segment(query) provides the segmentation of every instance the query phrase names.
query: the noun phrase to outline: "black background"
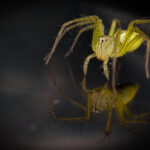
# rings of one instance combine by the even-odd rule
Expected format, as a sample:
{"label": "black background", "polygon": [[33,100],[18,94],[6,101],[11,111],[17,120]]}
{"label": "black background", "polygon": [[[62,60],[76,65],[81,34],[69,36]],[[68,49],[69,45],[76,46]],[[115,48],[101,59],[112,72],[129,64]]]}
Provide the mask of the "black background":
{"label": "black background", "polygon": [[[112,19],[117,18],[121,20],[123,28],[126,29],[129,22],[135,19],[149,19],[150,17],[148,2],[144,1],[121,1],[117,2],[113,1],[59,1],[33,1],[27,2],[7,1],[1,4],[0,43],[0,102],[0,127],[1,145],[6,149],[38,149],[40,150],[55,149],[125,149],[142,148],[149,144],[149,124],[142,126],[141,132],[138,137],[130,133],[120,125],[115,113],[113,114],[112,135],[104,140],[104,133],[106,117],[105,113],[98,115],[92,115],[91,120],[81,123],[77,122],[55,121],[50,114],[47,102],[44,94],[48,93],[54,103],[56,102],[57,114],[64,116],[80,115],[84,112],[59,98],[57,90],[50,80],[46,69],[44,65],[43,59],[52,46],[58,31],[63,23],[74,18],[90,15],[97,15],[102,19],[105,26],[106,35],[108,32]],[[129,107],[134,113],[149,111],[150,109],[149,95],[150,81],[146,79],[144,66],[145,60],[145,43],[136,51],[126,55],[121,59],[121,69],[119,74],[118,83],[125,83],[130,82],[139,84],[140,88],[134,100]],[[73,87],[63,59],[63,57],[72,42],[77,30],[68,33],[62,40],[57,48],[55,53],[48,67],[52,70],[59,84],[63,89],[65,94],[81,102],[85,101]],[[87,55],[92,53],[90,45],[92,33],[93,32],[89,31],[83,34],[75,48],[74,53],[68,58],[78,84],[81,85],[81,81],[83,76],[82,67],[84,59]],[[106,81],[102,72],[101,63],[94,59],[89,64],[87,79],[88,88],[94,88],[98,86],[102,86]],[[146,34],[150,35],[150,25],[141,25],[140,27]],[[111,63],[108,67],[111,68]]]}

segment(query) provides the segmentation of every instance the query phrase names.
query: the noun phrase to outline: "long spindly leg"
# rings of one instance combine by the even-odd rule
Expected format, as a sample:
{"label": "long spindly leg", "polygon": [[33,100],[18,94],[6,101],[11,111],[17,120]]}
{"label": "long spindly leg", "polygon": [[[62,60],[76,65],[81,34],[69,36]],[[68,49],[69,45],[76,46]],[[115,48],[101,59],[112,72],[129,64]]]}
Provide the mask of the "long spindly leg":
{"label": "long spindly leg", "polygon": [[115,105],[115,109],[116,111],[121,124],[124,126],[122,127],[124,127],[131,132],[136,134],[138,133],[136,133],[125,123],[124,114],[123,108],[120,108],[122,107],[118,104],[118,100],[117,100]]}
{"label": "long spindly leg", "polygon": [[[119,34],[121,27],[120,21],[118,19],[114,19],[112,22],[108,36],[109,35],[110,36],[114,36],[116,29],[117,23],[119,27],[118,31],[117,29],[117,34],[118,36],[116,36],[115,44],[115,48],[114,49],[116,53],[118,51],[116,49],[119,41],[118,37],[119,39],[119,37],[120,32]],[[112,78],[112,83],[113,91],[115,92],[116,91],[115,86],[115,73],[116,69],[115,71],[116,67],[116,57],[114,57],[113,62],[112,71],[113,69]],[[104,73],[107,79],[108,80],[109,80],[109,76],[107,64],[108,63],[108,59],[104,61],[103,65]]]}
{"label": "long spindly leg", "polygon": [[88,93],[92,90],[87,89],[86,84],[86,76],[84,76],[82,80],[82,90],[86,93]]}
{"label": "long spindly leg", "polygon": [[[138,133],[136,132],[128,126],[129,123],[133,123],[140,124],[148,123],[150,121],[148,120],[143,120],[142,116],[141,114],[141,118],[136,115],[135,116],[133,115],[132,114],[127,107],[123,102],[122,100],[118,98],[115,104],[115,109],[118,115],[119,119],[123,126],[129,130],[130,131],[136,134]],[[128,118],[129,119],[125,119],[124,115],[126,114]]]}
{"label": "long spindly leg", "polygon": [[109,135],[111,131],[112,117],[112,103],[108,102],[107,103],[107,121],[105,131],[106,135]]}
{"label": "long spindly leg", "polygon": [[[89,17],[78,18],[67,22],[63,24],[60,30],[61,31],[59,31],[53,46],[51,50],[45,58],[44,57],[45,64],[49,64],[48,63],[52,56],[55,51],[56,47],[57,46],[59,41],[60,41],[61,37],[61,36],[65,31],[66,33],[66,29],[70,27],[68,26],[72,26],[71,30],[72,29],[76,27],[81,26],[92,23],[94,24],[98,22],[97,21],[102,23],[102,20],[99,19],[98,16],[87,16]],[[102,31],[105,29],[101,29]]]}
{"label": "long spindly leg", "polygon": [[127,42],[128,43],[124,45],[118,54],[120,55],[118,56],[121,56],[125,54],[126,52],[131,51],[130,48],[131,47],[139,40],[141,40],[141,38],[145,41],[147,42],[146,56],[145,63],[146,77],[149,78],[149,60],[150,46],[150,38],[138,28],[137,27],[133,27],[132,32],[136,32],[139,34],[136,36],[129,42],[127,41],[129,40],[131,35],[133,34],[131,32],[130,36],[127,37],[129,38],[124,40],[124,41],[126,40]]}
{"label": "long spindly leg", "polygon": [[81,93],[83,97],[86,97],[86,95],[84,91],[82,90],[80,89],[82,88],[79,88],[78,84],[77,84],[75,79],[74,76],[72,69],[67,59],[68,58],[65,58],[65,62],[69,72],[73,85],[75,89]]}
{"label": "long spindly leg", "polygon": [[[121,108],[120,109],[120,113],[122,108],[122,112],[126,114],[128,118],[128,119],[125,120],[126,123],[140,123],[141,122],[142,123],[146,123],[150,121],[148,120],[143,120],[143,118],[148,117],[150,117],[150,112],[147,112],[139,114],[132,114],[130,110],[127,108],[126,104],[124,104],[123,100],[119,100],[118,98],[117,103],[117,107]],[[132,120],[129,120],[130,119]]]}
{"label": "long spindly leg", "polygon": [[[145,24],[150,23],[150,20],[134,20],[132,21],[131,21],[128,27],[127,32],[125,38],[125,39],[122,44],[121,47],[121,52],[120,50],[121,57],[125,52],[126,54],[127,49],[124,49],[124,46],[125,48],[128,43],[128,41],[130,38],[128,37],[130,37],[133,31],[133,29],[135,29],[134,25],[139,24]],[[149,60],[150,46],[150,40],[148,40],[147,43],[146,58],[145,63],[146,77],[149,78],[149,71],[148,66],[149,68],[148,63],[149,65]],[[138,29],[140,32],[140,36],[142,32],[142,35],[143,33],[145,38],[146,36],[143,32]]]}
{"label": "long spindly leg", "polygon": [[116,70],[117,58],[115,57],[113,58],[112,71],[112,84],[111,82],[112,86],[113,92],[116,96]]}
{"label": "long spindly leg", "polygon": [[82,27],[84,28],[80,29],[75,38],[72,45],[71,46],[69,50],[65,55],[65,57],[67,57],[72,53],[75,46],[78,40],[82,33],[86,31],[94,28],[94,25],[89,25],[86,27]]}
{"label": "long spindly leg", "polygon": [[[99,38],[99,37],[104,35],[104,25],[103,25],[101,20],[97,18],[94,25],[94,28],[92,40],[92,49],[95,50],[96,48],[97,42]],[[83,70],[85,76],[87,73],[88,64],[91,58],[97,57],[96,56],[96,54],[94,53],[86,57],[85,62],[84,60]]]}
{"label": "long spindly leg", "polygon": [[134,20],[130,22],[125,36],[125,40],[123,42],[121,46],[121,51],[123,51],[123,46],[124,48],[127,43],[128,45],[128,40],[129,40],[134,28],[134,25],[139,24],[143,24],[150,23],[150,20]]}
{"label": "long spindly leg", "polygon": [[147,42],[146,52],[145,56],[146,54],[145,61],[145,65],[146,77],[149,78],[149,62],[150,48],[150,38],[143,32],[138,28],[136,26],[134,29],[143,39],[144,40]]}
{"label": "long spindly leg", "polygon": [[89,62],[92,58],[96,57],[96,54],[94,53],[91,54],[86,57],[86,58],[84,62],[83,69],[84,75],[88,74],[87,73],[87,70]]}
{"label": "long spindly leg", "polygon": [[116,85],[115,87],[116,83],[116,68],[117,58],[117,54],[119,50],[120,46],[120,40],[121,28],[119,28],[116,33],[115,42],[114,50],[114,54],[112,68],[112,88],[115,95],[116,95]]}
{"label": "long spindly leg", "polygon": [[149,78],[149,64],[150,50],[150,40],[148,40],[147,43],[146,56],[145,61],[145,65],[146,77]]}
{"label": "long spindly leg", "polygon": [[[89,96],[87,99],[87,103],[85,107],[85,116],[77,117],[59,117],[56,115],[55,110],[52,104],[51,105],[51,101],[50,98],[46,95],[45,95],[48,101],[48,105],[50,109],[50,111],[53,117],[57,120],[77,120],[81,121],[88,120],[90,118],[91,110],[91,100]],[[72,102],[75,100],[70,101]],[[78,104],[77,106],[79,106]]]}
{"label": "long spindly leg", "polygon": [[51,115],[57,120],[79,120],[80,121],[87,120],[87,119],[86,115],[81,117],[58,117],[55,112],[54,107],[52,106],[50,98],[47,96],[46,97],[48,101],[48,107],[49,105]]}
{"label": "long spindly leg", "polygon": [[48,73],[50,78],[55,86],[58,90],[59,95],[65,99],[66,100],[80,108],[84,110],[85,112],[86,108],[85,106],[81,104],[76,101],[73,100],[65,95],[62,90],[57,83],[55,78],[53,74],[51,74],[53,73],[48,70]]}
{"label": "long spindly leg", "polygon": [[77,24],[78,23],[69,26],[65,28],[63,32],[59,33],[58,34],[56,38],[52,48],[50,52],[48,53],[44,59],[46,65],[47,64],[48,64],[53,54],[54,53],[57,46],[59,42],[66,33],[70,30],[76,27],[86,25],[94,22],[90,21],[83,21],[85,22],[80,22]]}
{"label": "long spindly leg", "polygon": [[122,124],[122,126],[132,133],[135,133],[133,134],[137,135],[137,132],[132,129],[132,128],[128,126],[128,124],[125,119],[124,116],[124,111],[122,107],[118,104],[116,102],[115,107],[115,109],[116,111],[121,124]]}
{"label": "long spindly leg", "polygon": [[66,27],[72,24],[78,24],[80,22],[88,21],[92,21],[94,24],[95,20],[99,19],[97,20],[100,20],[98,16],[96,16],[92,15],[94,16],[89,16],[75,19],[64,23],[61,28],[58,34],[59,35],[64,31]]}
{"label": "long spindly leg", "polygon": [[114,19],[112,22],[109,32],[109,34],[107,35],[112,36],[115,34],[115,33],[116,27],[118,23],[119,28],[121,28],[121,24],[119,20],[118,19]]}
{"label": "long spindly leg", "polygon": [[109,59],[106,59],[103,63],[103,68],[106,79],[109,80],[109,77],[108,66],[107,66]]}

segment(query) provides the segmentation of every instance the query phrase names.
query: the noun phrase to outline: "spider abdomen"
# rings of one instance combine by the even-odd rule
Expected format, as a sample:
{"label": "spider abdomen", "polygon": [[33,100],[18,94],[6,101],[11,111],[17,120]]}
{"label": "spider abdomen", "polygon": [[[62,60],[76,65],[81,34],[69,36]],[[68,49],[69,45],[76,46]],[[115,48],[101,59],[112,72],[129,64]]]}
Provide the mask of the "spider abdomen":
{"label": "spider abdomen", "polygon": [[[142,44],[143,40],[142,36],[140,39],[140,35],[136,32],[132,32],[129,37],[126,41],[126,43],[124,44],[128,45],[127,49],[128,47],[128,52],[131,52],[135,50]],[[122,32],[120,36],[120,43],[122,44],[125,39],[127,32],[126,30],[122,30]]]}

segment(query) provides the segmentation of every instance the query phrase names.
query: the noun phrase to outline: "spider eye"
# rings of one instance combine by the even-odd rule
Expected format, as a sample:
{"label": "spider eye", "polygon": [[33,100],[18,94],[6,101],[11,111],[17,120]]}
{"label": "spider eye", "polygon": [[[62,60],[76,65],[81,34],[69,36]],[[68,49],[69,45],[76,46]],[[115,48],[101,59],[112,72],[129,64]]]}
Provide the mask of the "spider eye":
{"label": "spider eye", "polygon": [[103,38],[105,37],[101,38],[103,37],[99,38],[99,41],[100,43],[108,41],[107,40],[107,38]]}

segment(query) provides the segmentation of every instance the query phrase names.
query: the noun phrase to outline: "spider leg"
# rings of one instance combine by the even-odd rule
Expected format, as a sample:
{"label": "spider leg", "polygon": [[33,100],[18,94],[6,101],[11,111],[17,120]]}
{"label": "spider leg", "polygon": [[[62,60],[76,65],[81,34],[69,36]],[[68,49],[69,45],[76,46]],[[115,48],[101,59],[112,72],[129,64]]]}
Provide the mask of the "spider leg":
{"label": "spider leg", "polygon": [[[84,105],[85,109],[85,116],[77,117],[58,117],[55,112],[55,110],[52,104],[51,105],[51,100],[50,99],[46,94],[46,97],[48,101],[48,107],[49,105],[51,115],[57,120],[76,120],[80,121],[89,120],[91,112],[91,101],[90,97],[87,98],[87,102],[86,107]],[[77,104],[78,107],[79,105],[77,103],[72,103],[76,105]],[[71,101],[69,100],[71,103],[75,101],[72,100]]]}
{"label": "spider leg", "polygon": [[87,16],[89,17],[78,18],[67,22],[63,24],[60,30],[61,31],[59,31],[53,46],[51,50],[44,59],[45,63],[45,64],[49,64],[48,63],[52,56],[55,51],[56,47],[58,44],[58,43],[62,37],[63,34],[64,36],[64,33],[74,28],[80,26],[84,26],[82,25],[93,23],[93,24],[97,22],[98,19],[99,22],[103,22],[97,17],[99,16]]}
{"label": "spider leg", "polygon": [[77,106],[78,107],[79,107],[83,110],[85,111],[86,109],[87,108],[83,105],[73,100],[65,95],[62,90],[57,83],[53,74],[51,74],[53,73],[48,70],[48,75],[49,73],[50,78],[53,82],[53,83],[56,87],[58,90],[59,95],[71,103]]}
{"label": "spider leg", "polygon": [[75,38],[72,45],[69,50],[65,55],[65,57],[67,57],[72,53],[75,46],[78,40],[82,33],[86,31],[94,28],[94,25],[90,25],[86,27],[84,27],[81,29],[80,29]]}
{"label": "spider leg", "polygon": [[85,22],[80,22],[69,26],[65,28],[63,32],[59,33],[58,34],[56,38],[52,48],[50,52],[48,53],[44,59],[46,65],[47,64],[48,64],[52,56],[55,51],[56,48],[58,44],[61,39],[66,33],[67,32],[72,29],[76,27],[81,26],[88,24],[93,23],[92,21],[83,21]]}
{"label": "spider leg", "polygon": [[107,103],[107,121],[105,131],[106,135],[109,135],[111,131],[112,117],[112,103],[108,102]]}
{"label": "spider leg", "polygon": [[107,60],[104,60],[103,64],[103,68],[106,79],[109,80],[109,75],[107,63],[108,63],[109,59],[105,59]]}
{"label": "spider leg", "polygon": [[108,36],[113,36],[115,32],[117,24],[118,24],[119,28],[121,28],[121,24],[119,20],[118,19],[114,19],[112,22],[109,32]]}
{"label": "spider leg", "polygon": [[129,23],[129,24],[125,38],[125,40],[123,42],[121,46],[121,51],[124,46],[125,48],[125,46],[128,42],[126,41],[128,41],[130,36],[133,31],[134,25],[139,24],[143,24],[150,23],[150,20],[134,20]]}
{"label": "spider leg", "polygon": [[123,48],[121,45],[122,48],[118,54],[120,55],[118,56],[121,56],[125,54],[127,52],[133,51],[129,49],[137,42],[137,41],[142,39],[147,42],[146,56],[145,63],[146,77],[149,78],[149,68],[148,70],[149,66],[149,61],[150,45],[150,38],[138,28],[137,27],[133,27],[132,30],[132,32],[129,37],[128,35],[128,39],[123,40],[125,41],[127,41],[131,38],[130,37],[134,31],[135,32],[139,34],[133,38],[130,42],[126,42],[128,43],[124,44]]}
{"label": "spider leg", "polygon": [[84,62],[83,69],[84,75],[88,74],[87,73],[87,70],[89,62],[92,58],[96,57],[96,54],[94,53],[91,54],[86,57],[86,58]]}
{"label": "spider leg", "polygon": [[113,58],[112,71],[112,84],[111,82],[112,86],[112,88],[115,95],[116,93],[116,68],[117,58],[115,57]]}
{"label": "spider leg", "polygon": [[125,128],[132,133],[135,133],[133,134],[137,135],[137,131],[136,133],[131,127],[129,127],[124,117],[124,111],[121,105],[118,104],[119,99],[116,100],[115,109],[116,111],[119,119],[123,127]]}
{"label": "spider leg", "polygon": [[149,62],[150,48],[150,38],[143,32],[139,29],[140,28],[135,27],[135,30],[143,39],[144,40],[147,42],[146,52],[145,57],[146,55],[145,60],[145,65],[146,77],[149,78]]}
{"label": "spider leg", "polygon": [[[92,49],[94,50],[96,49],[96,45],[99,37],[104,35],[104,31],[103,27],[104,28],[103,24],[99,21],[98,20],[95,24],[93,35],[92,44]],[[112,21],[112,24],[109,32],[109,36],[113,36],[115,32],[116,28],[117,23],[119,25],[119,29],[121,29],[121,25],[119,20],[115,19]],[[105,59],[103,63],[103,68],[106,79],[109,80],[109,74],[107,65],[109,58],[107,59]],[[86,65],[85,65],[84,74],[85,75],[87,70]],[[84,64],[87,64],[88,64],[88,56],[87,58],[87,63]],[[114,90],[115,92],[115,87],[113,84]],[[115,82],[115,79],[112,81]],[[114,60],[114,64],[115,66],[115,62]],[[115,69],[114,67],[113,69]],[[115,70],[114,71],[115,73]],[[114,75],[115,77],[115,74]]]}
{"label": "spider leg", "polygon": [[76,90],[79,91],[79,94],[80,92],[83,97],[86,97],[86,95],[84,91],[80,89],[76,82],[76,80],[75,80],[73,72],[71,66],[70,66],[68,61],[66,57],[65,60],[69,73],[70,74],[73,85]]}
{"label": "spider leg", "polygon": [[87,116],[86,115],[81,117],[58,117],[55,112],[54,107],[52,106],[50,98],[48,96],[46,97],[48,101],[48,107],[49,105],[51,115],[57,120],[77,120],[81,121],[88,120]]}
{"label": "spider leg", "polygon": [[120,40],[121,28],[119,28],[116,33],[115,42],[114,50],[114,54],[112,68],[112,88],[115,95],[116,95],[116,85],[115,87],[116,83],[116,68],[117,58],[117,54],[119,50],[120,45],[120,41],[119,38]]}
{"label": "spider leg", "polygon": [[145,62],[145,67],[146,73],[146,77],[149,78],[149,64],[150,50],[150,39],[147,43],[146,55]]}
{"label": "spider leg", "polygon": [[94,26],[94,28],[92,40],[92,50],[95,51],[96,49],[96,45],[99,38],[100,37],[104,35],[104,26],[102,22],[103,21],[98,18],[96,18]]}
{"label": "spider leg", "polygon": [[82,80],[82,90],[86,93],[88,93],[92,90],[87,89],[86,84],[86,76],[84,76]]}
{"label": "spider leg", "polygon": [[92,21],[94,24],[95,20],[99,19],[99,17],[97,16],[92,15],[94,16],[89,16],[75,19],[67,22],[63,24],[58,34],[59,36],[61,34],[66,27],[72,24],[77,24],[81,22],[88,21]]}
{"label": "spider leg", "polygon": [[[127,107],[119,97],[118,98],[116,101],[115,105],[115,109],[119,118],[120,121],[123,126],[124,127],[129,130],[129,131],[134,133],[137,134],[137,133],[127,125],[130,123],[136,123],[138,124],[143,123],[141,124],[145,123],[148,123],[149,121],[150,120],[145,120],[138,118],[134,118],[138,116],[136,114],[135,116],[133,115],[132,114]],[[124,114],[125,114],[131,119],[126,119],[124,118]]]}

